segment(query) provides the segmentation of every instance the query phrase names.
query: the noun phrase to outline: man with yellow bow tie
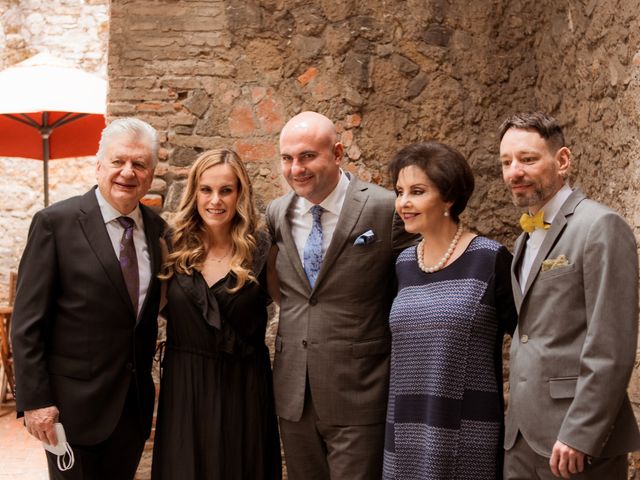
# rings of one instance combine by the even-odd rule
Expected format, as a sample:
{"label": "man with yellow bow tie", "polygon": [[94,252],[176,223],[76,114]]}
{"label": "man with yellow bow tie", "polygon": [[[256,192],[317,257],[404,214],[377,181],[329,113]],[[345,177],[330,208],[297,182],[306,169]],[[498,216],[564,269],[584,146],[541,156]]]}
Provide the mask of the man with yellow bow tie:
{"label": "man with yellow bow tie", "polygon": [[504,478],[509,480],[561,478],[627,480],[627,452],[640,448],[640,436],[626,391],[634,363],[637,342],[638,304],[638,258],[633,232],[622,217],[603,205],[589,199],[578,189],[572,190],[566,180],[571,163],[571,155],[557,120],[542,113],[525,113],[511,116],[500,127],[500,158],[504,180],[510,190],[515,205],[527,210],[520,220],[524,232],[516,242],[512,270],[513,293],[519,315],[518,326],[512,341],[510,365],[510,398],[506,421]]}

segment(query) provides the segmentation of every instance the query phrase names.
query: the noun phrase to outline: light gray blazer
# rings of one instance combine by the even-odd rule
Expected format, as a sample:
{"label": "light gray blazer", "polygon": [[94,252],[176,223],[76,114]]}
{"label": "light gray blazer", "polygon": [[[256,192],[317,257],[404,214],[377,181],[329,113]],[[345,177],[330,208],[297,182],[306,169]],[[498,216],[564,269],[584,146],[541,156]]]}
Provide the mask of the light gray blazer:
{"label": "light gray blazer", "polygon": [[[575,190],[565,202],[549,229],[533,265],[523,293],[518,278],[518,274],[527,236],[523,234],[517,239],[512,269],[512,282],[514,297],[519,314],[518,326],[512,341],[510,367],[510,398],[506,421],[505,449],[513,447],[519,430],[536,453],[549,457],[556,439],[593,457],[610,457],[640,448],[640,436],[627,394],[627,388],[634,363],[638,329],[638,259],[634,235],[622,217],[606,207],[585,197],[581,191]],[[543,264],[563,255],[567,258],[563,265],[549,269]]]}
{"label": "light gray blazer", "polygon": [[[302,416],[307,375],[315,409],[320,419],[331,425],[360,425],[384,422],[387,402],[390,346],[388,315],[396,289],[394,262],[399,252],[414,241],[405,231],[402,222],[394,212],[394,193],[352,177],[331,243],[328,248],[314,288],[310,287],[294,242],[287,213],[295,194],[291,192],[273,201],[267,208],[267,223],[279,250],[276,265],[282,295],[274,365],[274,385],[277,415],[287,420],[298,421]],[[368,230],[375,232],[375,242],[355,247],[354,240]]]}

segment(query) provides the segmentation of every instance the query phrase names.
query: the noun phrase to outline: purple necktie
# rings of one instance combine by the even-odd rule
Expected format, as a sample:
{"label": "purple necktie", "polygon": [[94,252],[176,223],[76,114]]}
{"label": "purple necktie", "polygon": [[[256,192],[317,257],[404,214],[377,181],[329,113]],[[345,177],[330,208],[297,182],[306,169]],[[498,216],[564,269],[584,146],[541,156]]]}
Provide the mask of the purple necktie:
{"label": "purple necktie", "polygon": [[119,261],[127,289],[133,305],[134,309],[137,315],[139,291],[139,276],[137,258],[133,238],[133,231],[135,223],[130,217],[122,216],[117,218],[119,224],[123,227],[124,231],[120,243],[120,254]]}

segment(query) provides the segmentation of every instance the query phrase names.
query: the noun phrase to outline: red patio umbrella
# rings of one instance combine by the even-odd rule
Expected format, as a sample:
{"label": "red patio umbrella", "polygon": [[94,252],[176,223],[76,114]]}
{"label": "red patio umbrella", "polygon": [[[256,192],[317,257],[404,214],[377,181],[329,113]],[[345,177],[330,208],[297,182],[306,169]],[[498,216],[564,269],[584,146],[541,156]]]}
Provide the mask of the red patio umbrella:
{"label": "red patio umbrella", "polygon": [[105,126],[106,95],[107,83],[101,77],[70,66],[59,59],[44,52],[0,72],[0,156],[28,158],[43,160],[44,180],[44,205],[48,206],[48,160],[95,155],[101,132]]}

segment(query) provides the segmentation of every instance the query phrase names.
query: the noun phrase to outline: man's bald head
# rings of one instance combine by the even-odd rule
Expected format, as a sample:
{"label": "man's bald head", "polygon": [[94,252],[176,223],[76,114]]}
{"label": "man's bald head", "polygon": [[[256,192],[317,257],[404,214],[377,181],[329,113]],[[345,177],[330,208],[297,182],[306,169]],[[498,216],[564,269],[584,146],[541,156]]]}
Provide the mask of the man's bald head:
{"label": "man's bald head", "polygon": [[328,143],[332,146],[337,142],[337,134],[335,126],[331,120],[325,116],[319,113],[311,111],[306,111],[298,114],[293,117],[286,123],[281,132],[280,139],[287,135],[312,135],[318,138],[325,138]]}
{"label": "man's bald head", "polygon": [[299,114],[290,119],[283,128],[280,135],[280,149],[283,174],[290,185],[298,195],[303,197],[315,204],[321,203],[333,190],[337,184],[340,176],[339,166],[341,162],[344,151],[342,144],[337,141],[337,133],[333,122],[325,116],[316,112],[307,111]]}

